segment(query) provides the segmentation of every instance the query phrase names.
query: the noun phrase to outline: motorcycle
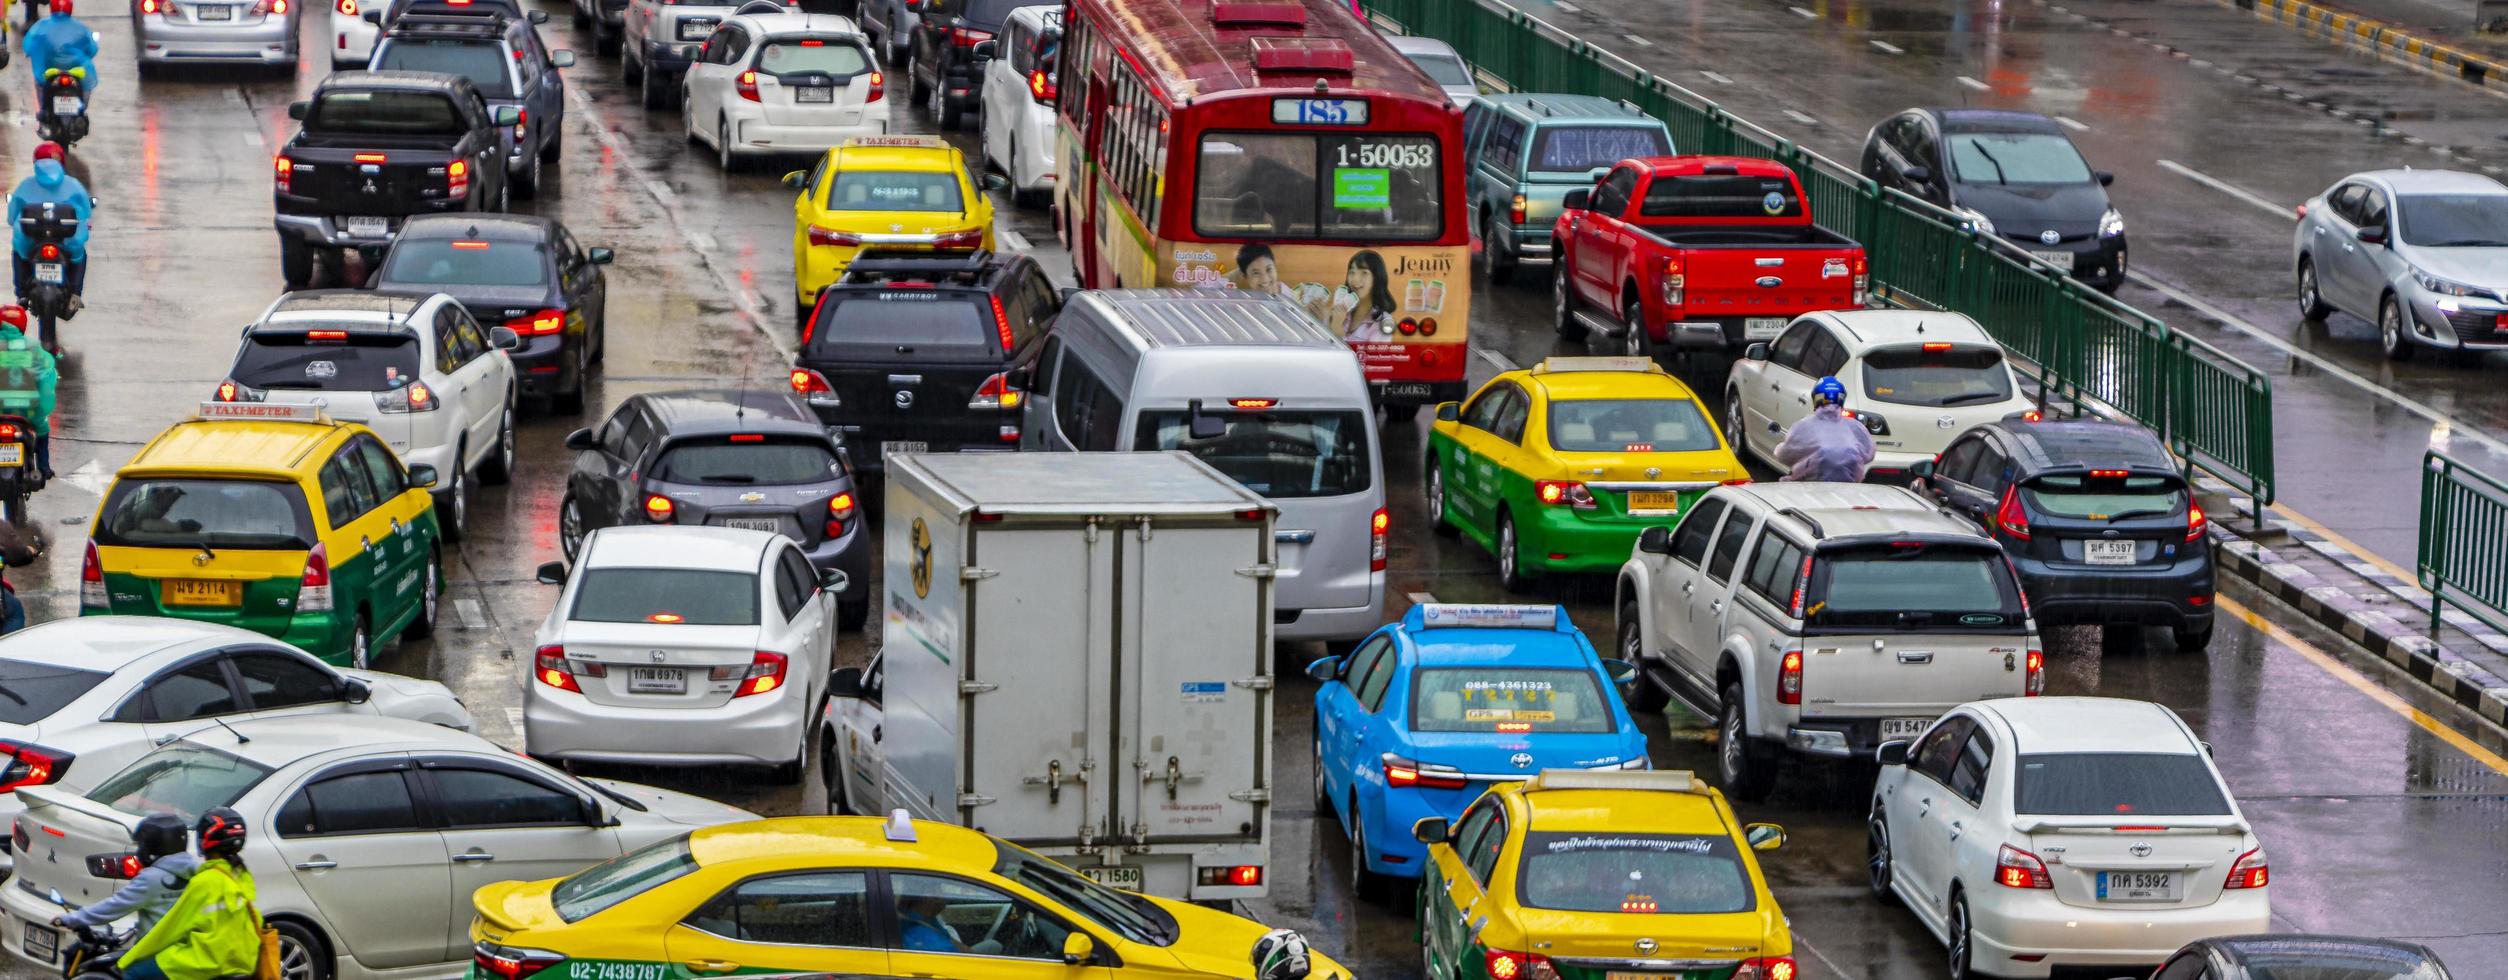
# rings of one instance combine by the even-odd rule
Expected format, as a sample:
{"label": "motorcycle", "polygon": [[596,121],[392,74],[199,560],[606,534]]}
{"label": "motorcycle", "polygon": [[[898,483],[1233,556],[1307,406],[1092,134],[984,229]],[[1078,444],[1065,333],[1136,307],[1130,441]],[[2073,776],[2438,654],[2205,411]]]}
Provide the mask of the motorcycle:
{"label": "motorcycle", "polygon": [[[121,970],[117,962],[121,954],[136,939],[137,928],[114,930],[109,925],[103,927],[71,926],[72,940],[63,952],[59,976],[64,980],[121,980]],[[79,907],[67,901],[57,889],[51,889],[47,897],[53,903],[67,910],[74,910]]]}
{"label": "motorcycle", "polygon": [[76,235],[80,226],[80,218],[60,201],[24,204],[18,216],[19,228],[36,244],[32,264],[33,282],[23,303],[29,315],[38,322],[37,341],[48,351],[58,356],[62,352],[57,336],[57,321],[75,316],[69,301],[77,295],[69,286],[75,261],[68,254],[63,244]]}
{"label": "motorcycle", "polygon": [[37,119],[40,138],[58,143],[67,149],[88,134],[87,100],[83,88],[87,68],[47,68],[43,73]]}
{"label": "motorcycle", "polygon": [[30,529],[27,507],[31,494],[43,488],[44,482],[40,469],[35,465],[34,429],[27,418],[14,415],[0,415],[0,517],[13,527]]}

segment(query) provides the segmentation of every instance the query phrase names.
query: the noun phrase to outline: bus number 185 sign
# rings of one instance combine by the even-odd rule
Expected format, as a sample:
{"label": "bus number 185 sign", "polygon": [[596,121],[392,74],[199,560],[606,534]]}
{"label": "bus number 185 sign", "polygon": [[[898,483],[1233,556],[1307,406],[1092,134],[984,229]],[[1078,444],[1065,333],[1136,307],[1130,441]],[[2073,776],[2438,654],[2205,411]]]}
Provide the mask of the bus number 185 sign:
{"label": "bus number 185 sign", "polygon": [[1272,116],[1275,124],[1292,125],[1316,125],[1363,126],[1369,123],[1368,101],[1363,99],[1311,98],[1275,98],[1272,103]]}

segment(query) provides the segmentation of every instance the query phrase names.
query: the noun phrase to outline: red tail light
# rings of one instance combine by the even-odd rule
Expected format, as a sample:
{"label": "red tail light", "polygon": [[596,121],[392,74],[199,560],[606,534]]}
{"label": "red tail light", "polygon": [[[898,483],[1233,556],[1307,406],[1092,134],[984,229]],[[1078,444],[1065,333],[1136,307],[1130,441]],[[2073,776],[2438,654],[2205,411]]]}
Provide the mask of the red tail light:
{"label": "red tail light", "polygon": [[794,392],[813,405],[835,406],[840,404],[827,378],[819,372],[806,368],[794,368],[790,373],[790,385]]}
{"label": "red tail light", "polygon": [[2006,887],[2021,889],[2052,889],[2051,878],[2043,862],[2034,853],[2005,844],[1999,847],[1993,880]]}
{"label": "red tail light", "polygon": [[1485,971],[1490,980],[1559,980],[1559,974],[1548,958],[1540,954],[1492,949],[1484,951]]}
{"label": "red tail light", "polygon": [[49,784],[61,777],[74,759],[75,754],[13,739],[0,739],[0,757],[6,760],[0,767],[0,792],[8,792],[24,786]]}
{"label": "red tail light", "polygon": [[299,593],[296,600],[296,609],[301,612],[327,612],[333,609],[332,583],[327,560],[327,549],[318,543],[308,554],[300,580]]}
{"label": "red tail light", "polygon": [[1789,605],[1790,618],[1800,619],[1805,616],[1805,597],[1808,585],[1808,581],[1813,562],[1812,556],[1806,554],[1801,561],[1791,594]]}
{"label": "red tail light", "polygon": [[832,539],[839,537],[843,534],[847,522],[851,520],[857,509],[856,500],[851,492],[841,492],[827,501],[828,516],[823,529],[827,538]]}
{"label": "red tail light", "polygon": [[290,9],[290,0],[257,0],[253,12],[259,15],[286,15]]}
{"label": "red tail light", "polygon": [[863,244],[859,237],[851,233],[811,225],[807,227],[808,243],[813,246],[839,246],[856,247]]}
{"label": "red tail light", "polygon": [[942,235],[933,240],[933,247],[937,249],[980,249],[983,245],[983,229],[975,228]]}
{"label": "red tail light", "polygon": [[1510,204],[1510,219],[1513,224],[1520,225],[1527,223],[1528,202],[1525,195],[1517,194],[1512,197]]}
{"label": "red tail light", "polygon": [[736,681],[740,684],[732,695],[736,698],[772,692],[783,684],[789,659],[781,653],[757,651],[750,664],[738,666],[717,666],[711,670],[711,679],[715,681]]}
{"label": "red tail light", "polygon": [[1058,98],[1058,86],[1052,75],[1042,69],[1030,71],[1028,83],[1033,99],[1040,105],[1054,105]]}
{"label": "red tail light", "polygon": [[949,29],[949,39],[953,47],[971,48],[994,38],[993,33],[960,27]]}
{"label": "red tail light", "polygon": [[[336,0],[335,9],[341,14],[353,17],[359,15],[359,6],[357,0]],[[153,4],[157,0],[148,0]]]}
{"label": "red tail light", "polygon": [[600,678],[606,676],[606,665],[597,662],[569,660],[562,645],[547,645],[536,648],[534,676],[538,682],[557,689],[582,693],[577,678]]}
{"label": "red tail light", "polygon": [[1237,865],[1233,866],[1209,866],[1196,869],[1198,884],[1205,886],[1230,886],[1243,887],[1260,885],[1263,881],[1263,867],[1259,865]]}
{"label": "red tail light", "polygon": [[[519,146],[526,138],[528,119],[528,109],[518,109],[517,121],[512,130],[513,138]],[[516,60],[520,60],[523,56],[523,51],[518,48],[513,53]]]}
{"label": "red tail light", "polygon": [[1796,980],[1798,967],[1790,957],[1766,957],[1746,960],[1732,974],[1730,980]]}
{"label": "red tail light", "polygon": [[504,325],[523,337],[552,335],[561,333],[564,329],[567,316],[564,311],[552,308],[539,310],[509,319]]}
{"label": "red tail light", "polygon": [[2259,847],[2241,854],[2234,864],[2225,884],[2227,889],[2249,889],[2266,887],[2269,883],[2269,868],[2264,851]]}
{"label": "red tail light", "polygon": [[1012,385],[1007,371],[988,377],[970,399],[968,408],[974,410],[1009,410],[1019,408],[1025,393]]}
{"label": "red tail light", "polygon": [[1384,571],[1387,566],[1389,551],[1389,514],[1385,508],[1378,508],[1371,517],[1371,571]]}
{"label": "red tail light", "polygon": [[2200,505],[2189,500],[2188,529],[2184,540],[2190,542],[2198,540],[2205,534],[2208,523],[2208,518]]}
{"label": "red tail light", "polygon": [[1006,353],[1014,349],[1012,328],[1007,319],[1004,305],[998,295],[994,295],[989,298],[994,323],[1002,350]]}
{"label": "red tail light", "polygon": [[736,78],[736,86],[738,94],[742,99],[753,102],[762,102],[757,80],[759,75],[754,71],[744,71]]}
{"label": "red tail light", "polygon": [[2007,490],[1995,514],[1993,522],[2008,536],[2016,540],[2027,541],[2031,538],[2029,522],[2018,495],[2020,489],[2016,486]]}
{"label": "red tail light", "polygon": [[675,517],[675,504],[669,497],[649,494],[643,502],[643,509],[649,521],[659,524],[672,522]]}
{"label": "red tail light", "polygon": [[1598,504],[1582,482],[1543,480],[1536,483],[1536,497],[1542,504],[1555,506],[1562,505],[1581,510],[1593,510]]}
{"label": "red tail light", "polygon": [[447,184],[446,193],[447,199],[459,199],[467,196],[471,180],[467,161],[457,161],[450,162],[445,169]]}
{"label": "red tail light", "polygon": [[14,442],[20,438],[20,430],[17,425],[10,423],[0,423],[0,442]]}
{"label": "red tail light", "polygon": [[1664,263],[1660,286],[1663,303],[1668,306],[1682,306],[1685,296],[1685,275],[1678,259],[1667,258]]}
{"label": "red tail light", "polygon": [[[162,14],[164,9],[162,0],[142,0],[140,10],[143,15],[155,15]],[[353,0],[343,0],[343,2],[353,2]]]}
{"label": "red tail light", "polygon": [[1381,754],[1380,759],[1388,786],[1395,788],[1415,787],[1441,789],[1462,789],[1470,784],[1460,771],[1447,766],[1425,765],[1389,752]]}
{"label": "red tail light", "polygon": [[2025,652],[2025,680],[2024,695],[2033,697],[2043,695],[2045,678],[2043,650],[2030,649]]}
{"label": "red tail light", "polygon": [[870,73],[868,94],[865,102],[874,102],[882,100],[885,94],[884,73],[880,71],[875,70]]}
{"label": "red tail light", "polygon": [[[280,155],[275,158],[275,175],[276,189],[278,193],[289,193],[291,188],[293,164],[291,159],[284,155]],[[153,4],[157,0],[146,0]],[[344,2],[353,2],[353,0],[344,0]]]}
{"label": "red tail light", "polygon": [[474,963],[484,975],[501,980],[522,980],[564,962],[565,956],[544,950],[509,948],[486,943],[481,943],[474,947]]}
{"label": "red tail light", "polygon": [[57,244],[45,243],[39,247],[38,258],[45,261],[57,261],[61,259],[63,252]]}
{"label": "red tail light", "polygon": [[81,606],[90,609],[109,609],[109,601],[105,586],[97,547],[92,540],[87,543],[81,570]]}
{"label": "red tail light", "polygon": [[1778,699],[1781,704],[1800,705],[1802,698],[1804,659],[1802,652],[1798,650],[1786,651],[1782,657],[1778,682]]}

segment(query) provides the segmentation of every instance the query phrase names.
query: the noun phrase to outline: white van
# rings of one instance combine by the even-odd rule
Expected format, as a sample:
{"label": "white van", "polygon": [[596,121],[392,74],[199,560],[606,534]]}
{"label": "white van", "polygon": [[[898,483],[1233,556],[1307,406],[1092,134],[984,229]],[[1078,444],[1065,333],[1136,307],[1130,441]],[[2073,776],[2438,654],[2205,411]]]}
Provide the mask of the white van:
{"label": "white van", "polygon": [[1278,505],[1277,639],[1352,641],[1379,627],[1389,525],[1371,393],[1351,349],[1287,300],[1238,291],[1146,289],[1081,292],[1064,307],[1030,376],[1020,444],[1025,451],[1185,451]]}

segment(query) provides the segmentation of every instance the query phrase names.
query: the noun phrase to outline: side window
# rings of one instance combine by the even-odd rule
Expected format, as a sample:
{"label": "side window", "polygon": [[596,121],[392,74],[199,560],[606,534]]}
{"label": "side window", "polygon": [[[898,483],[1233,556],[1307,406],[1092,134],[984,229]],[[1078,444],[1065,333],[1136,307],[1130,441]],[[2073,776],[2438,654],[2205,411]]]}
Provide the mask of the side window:
{"label": "side window", "polygon": [[578,797],[521,777],[487,769],[436,767],[427,770],[445,829],[579,824],[583,819],[582,802]]}
{"label": "side window", "polygon": [[404,771],[394,769],[352,773],[320,779],[300,789],[280,810],[273,820],[281,837],[427,832],[432,829],[421,824]]}
{"label": "side window", "polygon": [[369,436],[360,435],[351,444],[368,473],[379,503],[391,501],[410,489],[404,468],[380,442]]}
{"label": "side window", "polygon": [[1694,566],[1703,565],[1717,521],[1730,506],[1724,498],[1709,498],[1701,502],[1676,528],[1673,536],[1674,556]]}
{"label": "side window", "polygon": [[2381,227],[2387,224],[2389,215],[2387,195],[2381,190],[2373,187],[2367,189],[2360,199],[2359,207],[2362,219],[2357,223],[2363,227]]}
{"label": "side window", "polygon": [[570,270],[579,265],[586,259],[586,255],[569,231],[561,226],[556,229],[556,235],[558,251],[564,265]]}
{"label": "side window", "polygon": [[794,578],[800,594],[806,598],[815,595],[820,591],[819,574],[798,549],[787,547],[783,554],[783,563],[785,567]]}
{"label": "side window", "polygon": [[1493,434],[1511,443],[1521,444],[1529,414],[1529,399],[1518,391],[1507,403],[1499,415]]}
{"label": "side window", "polygon": [[1972,478],[1969,483],[1991,496],[1999,497],[2005,490],[2009,482],[2007,478],[2008,459],[2001,451],[1989,443],[1980,443],[1976,458],[1972,465]]}
{"label": "side window", "polygon": [[1519,158],[1524,125],[1515,120],[1500,116],[1491,122],[1489,135],[1482,148],[1480,163],[1503,175],[1511,175]]}
{"label": "side window", "polygon": [[252,708],[262,710],[333,701],[338,697],[336,682],[328,672],[296,656],[273,652],[248,652],[235,655],[232,659]]}
{"label": "side window", "polygon": [[376,507],[378,500],[367,465],[351,445],[342,447],[320,470],[318,478],[322,488],[326,512],[334,529],[343,527]]}
{"label": "side window", "polygon": [[1014,22],[1007,26],[1001,44],[1002,50],[1006,51],[1010,68],[1020,76],[1024,76],[1033,68],[1034,54],[1031,44],[1032,33],[1026,25]]}
{"label": "side window", "polygon": [[806,604],[809,593],[801,581],[796,578],[789,563],[778,558],[773,576],[776,595],[784,619],[788,621],[798,616]]}
{"label": "side window", "polygon": [[628,414],[623,436],[620,441],[619,456],[632,465],[641,462],[648,451],[653,447],[655,436],[651,422],[639,412]]}
{"label": "side window", "polygon": [[1736,513],[1725,525],[1716,540],[1712,558],[1707,570],[1710,580],[1720,585],[1727,582],[1745,544],[1754,523],[1749,514]]}
{"label": "side window", "polygon": [[1379,637],[1368,642],[1352,655],[1350,662],[1342,677],[1342,683],[1356,696],[1373,678],[1373,674],[1390,659],[1391,640]]}
{"label": "side window", "polygon": [[1774,533],[1762,535],[1746,582],[1753,591],[1782,611],[1789,608],[1793,586],[1798,574],[1804,550]]}
{"label": "side window", "polygon": [[2191,952],[2179,956],[2170,962],[2154,976],[2154,980],[2206,980],[2210,977],[2205,956],[2199,952]]}
{"label": "side window", "polygon": [[878,948],[871,924],[868,874],[861,872],[818,871],[749,879],[734,886],[693,911],[683,922],[688,927],[738,942],[810,947]]}
{"label": "side window", "polygon": [[460,346],[460,358],[465,364],[485,354],[489,349],[485,333],[475,320],[465,312],[457,311],[455,315],[455,337]]}
{"label": "side window", "polygon": [[1103,385],[1092,372],[1074,358],[1065,356],[1056,382],[1059,388],[1054,407],[1057,424],[1063,435],[1076,448],[1086,448],[1083,444],[1090,412]]}
{"label": "side window", "polygon": [[1379,712],[1383,704],[1392,679],[1399,669],[1398,645],[1387,639],[1383,644],[1376,667],[1356,690],[1356,695],[1362,708],[1371,713]]}
{"label": "side window", "polygon": [[448,304],[438,310],[434,325],[434,336],[438,371],[448,374],[456,371],[467,362],[455,323],[457,315],[454,305]]}
{"label": "side window", "polygon": [[1954,762],[1949,787],[1973,805],[1979,802],[1982,798],[1992,756],[1992,740],[1983,729],[1973,731],[1963,743]]}
{"label": "side window", "polygon": [[968,881],[921,874],[891,874],[889,881],[896,903],[898,949],[909,952],[978,955],[1053,962],[1055,970],[1062,970],[1063,943],[1071,930],[1040,911],[1008,895]]}
{"label": "side window", "polygon": [[[1031,394],[1040,397],[1050,395],[1054,389],[1054,375],[1061,363],[1062,343],[1057,335],[1048,333],[1034,363],[1029,386]],[[1063,410],[1057,405],[1057,412]]]}
{"label": "side window", "polygon": [[1984,444],[1984,436],[1972,436],[1957,443],[1943,453],[1936,469],[1936,476],[1942,479],[1963,484],[1974,485],[1973,470]]}
{"label": "side window", "polygon": [[1948,177],[1942,173],[1940,156],[1933,127],[1920,116],[1909,116],[1909,158],[1912,163],[1926,167],[1933,171],[1937,181],[1942,181]]}
{"label": "side window", "polygon": [[1771,363],[1801,372],[1806,349],[1813,334],[1821,332],[1823,328],[1815,322],[1808,320],[1798,320],[1776,341],[1771,350]]}
{"label": "side window", "polygon": [[2353,183],[2342,186],[2329,198],[2329,205],[2342,219],[2355,225],[2360,223],[2361,214],[2359,204],[2367,189],[2363,184]]}
{"label": "side window", "polygon": [[1483,148],[1482,137],[1495,115],[1486,102],[1476,101],[1465,108],[1463,134],[1464,146],[1468,148]]}
{"label": "side window", "polygon": [[1089,406],[1087,427],[1079,448],[1086,451],[1116,451],[1119,447],[1119,436],[1123,421],[1123,409],[1118,397],[1109,384],[1083,369],[1082,373],[1090,376]]}
{"label": "side window", "polygon": [[1059,312],[1060,300],[1049,280],[1040,272],[1031,270],[1023,290],[1027,315],[1011,320],[1014,348],[1025,348],[1036,339],[1042,331],[1043,324],[1053,319]]}
{"label": "side window", "polygon": [[1452,841],[1459,857],[1468,867],[1481,839],[1486,836],[1496,817],[1498,806],[1495,802],[1484,799],[1468,809],[1455,825]]}
{"label": "side window", "polygon": [[1953,769],[1975,723],[1968,716],[1959,716],[1938,724],[1920,740],[1911,753],[1909,763],[1911,767],[1946,786],[1950,784]]}
{"label": "side window", "polygon": [[1801,371],[1806,375],[1816,378],[1834,375],[1845,364],[1846,354],[1843,346],[1830,331],[1823,327],[1815,326],[1803,355]]}
{"label": "side window", "polygon": [[1593,211],[1616,217],[1624,213],[1637,185],[1637,174],[1632,168],[1623,167],[1613,171],[1603,183],[1594,190],[1589,201],[1589,208]]}
{"label": "side window", "polygon": [[1466,426],[1495,433],[1499,419],[1516,390],[1510,383],[1490,386],[1478,395],[1464,411],[1461,421]]}
{"label": "side window", "polygon": [[148,707],[142,719],[155,722],[178,722],[237,712],[239,708],[220,660],[211,657],[150,682],[144,695]]}
{"label": "side window", "polygon": [[1491,879],[1508,836],[1506,817],[1501,807],[1492,804],[1488,824],[1472,843],[1471,849],[1463,856],[1476,881],[1485,887]]}

